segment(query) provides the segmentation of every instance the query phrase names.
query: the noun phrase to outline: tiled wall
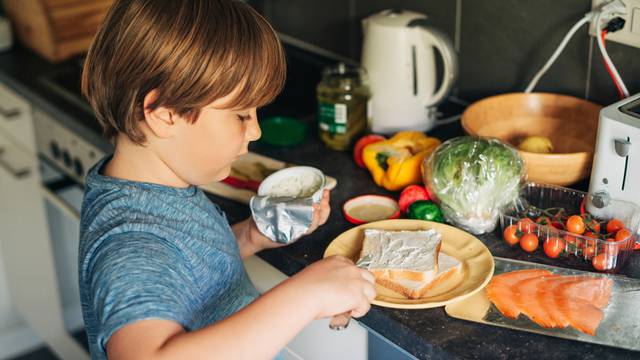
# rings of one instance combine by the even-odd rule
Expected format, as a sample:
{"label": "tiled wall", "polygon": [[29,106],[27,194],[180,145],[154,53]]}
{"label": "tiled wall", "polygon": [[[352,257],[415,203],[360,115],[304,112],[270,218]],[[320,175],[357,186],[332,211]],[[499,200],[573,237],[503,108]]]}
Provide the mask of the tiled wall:
{"label": "tiled wall", "polygon": [[[251,4],[261,11],[279,32],[305,41],[355,60],[359,60],[362,40],[361,19],[388,7],[418,11],[427,14],[432,24],[450,35],[457,47],[460,63],[460,76],[455,90],[459,97],[471,101],[494,94],[523,90],[535,73],[549,57],[566,33],[591,7],[591,0],[322,0],[248,0]],[[536,90],[562,93],[582,97],[601,104],[608,104],[617,100],[616,90],[605,69],[595,42],[589,35],[586,24],[575,35],[561,56],[540,82]],[[607,49],[632,94],[640,91],[640,49],[608,41]]]}

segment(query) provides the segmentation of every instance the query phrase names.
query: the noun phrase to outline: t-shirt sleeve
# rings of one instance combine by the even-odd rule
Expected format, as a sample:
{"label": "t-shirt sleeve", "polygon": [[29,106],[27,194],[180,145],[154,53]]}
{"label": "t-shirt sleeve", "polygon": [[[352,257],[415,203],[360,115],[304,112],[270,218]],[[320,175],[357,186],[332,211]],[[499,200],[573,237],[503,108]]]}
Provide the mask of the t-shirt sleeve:
{"label": "t-shirt sleeve", "polygon": [[144,319],[163,319],[175,321],[185,328],[192,312],[195,287],[194,288],[190,269],[177,247],[165,240],[147,233],[130,232],[107,237],[100,245],[93,255],[90,264],[89,283],[92,302],[98,324],[98,343],[104,350],[111,335],[125,325]]}

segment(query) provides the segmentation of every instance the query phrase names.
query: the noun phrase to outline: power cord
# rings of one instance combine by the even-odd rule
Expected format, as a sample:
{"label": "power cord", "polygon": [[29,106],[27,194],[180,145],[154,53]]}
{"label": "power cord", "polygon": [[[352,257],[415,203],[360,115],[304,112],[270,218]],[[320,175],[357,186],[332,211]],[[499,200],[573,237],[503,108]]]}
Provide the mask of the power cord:
{"label": "power cord", "polygon": [[[605,44],[604,50],[606,53],[606,35],[609,33],[615,32],[620,30],[624,27],[625,23],[624,19],[620,17],[616,17],[608,23],[606,27],[601,31],[600,36],[602,40],[603,44]],[[626,96],[623,89],[623,88],[616,78],[613,72],[608,63],[605,61],[603,56],[603,62],[607,71],[612,79],[617,89],[619,97],[623,100]]]}
{"label": "power cord", "polygon": [[608,9],[606,5],[597,15],[595,21],[596,29],[597,39],[598,47],[601,53],[606,66],[610,72],[611,76],[612,76],[617,87],[619,86],[622,93],[621,96],[624,98],[629,96],[629,92],[620,75],[610,58],[605,46],[604,41],[606,34],[602,35],[602,20],[605,15],[613,16],[626,13],[626,6],[621,1],[617,0],[607,5],[611,5]]}
{"label": "power cord", "polygon": [[598,46],[603,56],[606,65],[609,70],[611,75],[615,80],[616,85],[619,86],[622,93],[625,97],[629,96],[627,88],[608,55],[604,46],[604,38],[607,33],[602,34],[602,19],[606,16],[614,16],[626,14],[626,6],[624,2],[620,0],[612,0],[599,8],[588,13],[575,24],[568,32],[552,55],[544,65],[535,75],[525,90],[526,93],[531,93],[539,81],[557,59],[575,33],[585,24],[595,21]]}

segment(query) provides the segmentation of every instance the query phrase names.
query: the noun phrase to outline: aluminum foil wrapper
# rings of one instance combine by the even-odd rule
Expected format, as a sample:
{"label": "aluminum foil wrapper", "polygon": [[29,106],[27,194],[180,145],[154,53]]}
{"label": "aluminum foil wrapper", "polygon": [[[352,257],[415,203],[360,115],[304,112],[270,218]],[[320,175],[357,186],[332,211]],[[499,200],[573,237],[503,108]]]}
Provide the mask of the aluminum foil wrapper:
{"label": "aluminum foil wrapper", "polygon": [[304,235],[309,228],[312,222],[313,212],[313,197],[298,198],[282,197],[260,196],[255,196],[251,198],[250,205],[252,216],[260,232],[275,242],[283,244],[290,244],[294,242]]}

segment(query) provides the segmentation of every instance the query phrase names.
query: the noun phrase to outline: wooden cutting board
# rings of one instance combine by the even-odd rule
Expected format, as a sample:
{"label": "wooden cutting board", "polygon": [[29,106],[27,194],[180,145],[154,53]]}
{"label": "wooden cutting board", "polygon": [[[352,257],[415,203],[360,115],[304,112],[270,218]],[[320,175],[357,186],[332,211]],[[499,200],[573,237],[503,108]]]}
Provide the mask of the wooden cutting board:
{"label": "wooden cutting board", "polygon": [[[272,173],[286,167],[297,166],[256,153],[250,152],[243,155],[235,161],[232,165],[231,175],[238,178],[260,182]],[[243,203],[248,204],[252,196],[257,195],[254,191],[238,188],[219,182],[214,182],[209,184],[200,186],[203,190],[216,195]],[[327,183],[326,188],[331,189],[335,188],[337,182],[335,178],[327,176]]]}

